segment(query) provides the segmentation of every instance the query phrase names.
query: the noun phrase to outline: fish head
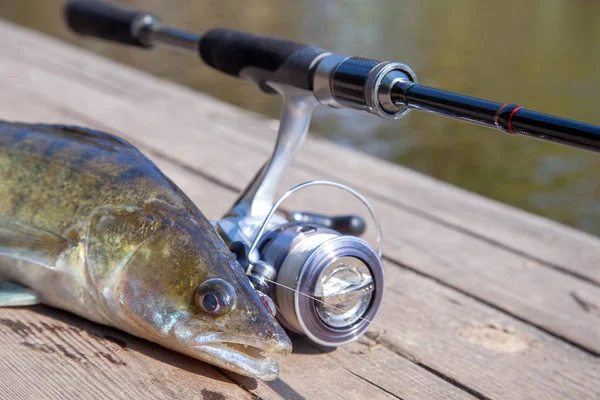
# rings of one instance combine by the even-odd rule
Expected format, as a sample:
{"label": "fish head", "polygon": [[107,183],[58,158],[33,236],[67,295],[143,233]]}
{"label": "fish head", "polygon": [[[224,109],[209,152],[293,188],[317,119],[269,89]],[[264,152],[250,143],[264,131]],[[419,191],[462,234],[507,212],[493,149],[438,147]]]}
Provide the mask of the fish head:
{"label": "fish head", "polygon": [[[248,376],[265,380],[275,379],[279,374],[278,360],[291,352],[292,346],[289,338],[251,285],[241,266],[208,221],[202,215],[191,218],[186,214],[134,208],[111,213],[97,218],[91,229],[97,233],[88,240],[88,268],[94,270],[93,263],[105,271],[91,271],[94,276],[110,276],[99,285],[109,314],[115,315],[115,325],[129,332],[217,366]],[[118,251],[109,250],[113,245]]]}

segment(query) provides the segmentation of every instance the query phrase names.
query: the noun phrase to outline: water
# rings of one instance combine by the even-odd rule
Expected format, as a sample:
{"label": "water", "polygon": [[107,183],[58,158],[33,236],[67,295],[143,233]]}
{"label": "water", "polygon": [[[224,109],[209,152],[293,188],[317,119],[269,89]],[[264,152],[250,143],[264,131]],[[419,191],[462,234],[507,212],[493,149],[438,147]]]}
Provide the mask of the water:
{"label": "water", "polygon": [[[154,12],[171,25],[198,32],[217,26],[288,38],[334,50],[339,53],[404,62],[416,72],[422,84],[504,103],[517,103],[534,110],[600,125],[600,81],[600,54],[598,50],[600,1],[549,0],[492,2],[476,0],[439,1],[363,0],[255,0],[251,2],[228,0],[127,0],[122,3]],[[516,137],[436,116],[413,112],[401,121],[384,121],[357,113],[322,109],[315,114],[312,131],[344,145],[359,149],[484,195],[548,217],[600,236],[600,156],[531,139]],[[119,61],[139,67],[159,76],[179,82],[245,108],[273,117],[278,117],[280,98],[263,94],[247,83],[212,70],[189,56],[161,50],[149,52],[76,37],[66,30],[62,21],[60,0],[1,0],[0,17],[26,25]]]}

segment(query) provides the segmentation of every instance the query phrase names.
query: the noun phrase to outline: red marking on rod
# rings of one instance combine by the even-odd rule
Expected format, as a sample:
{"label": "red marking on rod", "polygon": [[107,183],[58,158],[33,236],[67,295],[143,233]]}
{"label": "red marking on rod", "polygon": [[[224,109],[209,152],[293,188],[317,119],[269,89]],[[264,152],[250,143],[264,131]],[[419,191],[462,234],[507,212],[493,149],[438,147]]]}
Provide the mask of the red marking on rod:
{"label": "red marking on rod", "polygon": [[518,111],[524,108],[522,107],[516,107],[511,113],[508,119],[508,128],[510,133],[513,134],[517,134],[513,131],[512,126],[512,119],[516,113]]}
{"label": "red marking on rod", "polygon": [[494,122],[496,126],[499,130],[503,130],[499,123],[499,116],[500,112],[509,104],[503,104],[497,111],[495,115]]}

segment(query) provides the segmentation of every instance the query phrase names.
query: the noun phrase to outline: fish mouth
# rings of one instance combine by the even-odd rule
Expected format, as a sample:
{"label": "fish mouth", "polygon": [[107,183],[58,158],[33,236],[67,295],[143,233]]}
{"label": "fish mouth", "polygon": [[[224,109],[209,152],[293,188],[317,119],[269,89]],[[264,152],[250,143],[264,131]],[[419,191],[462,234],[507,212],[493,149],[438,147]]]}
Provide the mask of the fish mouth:
{"label": "fish mouth", "polygon": [[284,340],[274,340],[269,342],[253,337],[231,335],[226,333],[213,333],[196,337],[186,344],[188,354],[212,364],[243,375],[267,381],[276,379],[279,373],[278,360],[291,352],[291,343]]}
{"label": "fish mouth", "polygon": [[265,380],[271,380],[276,379],[279,373],[279,366],[277,361],[264,349],[252,346],[229,342],[215,342],[193,347],[214,358],[211,363],[244,375]]}

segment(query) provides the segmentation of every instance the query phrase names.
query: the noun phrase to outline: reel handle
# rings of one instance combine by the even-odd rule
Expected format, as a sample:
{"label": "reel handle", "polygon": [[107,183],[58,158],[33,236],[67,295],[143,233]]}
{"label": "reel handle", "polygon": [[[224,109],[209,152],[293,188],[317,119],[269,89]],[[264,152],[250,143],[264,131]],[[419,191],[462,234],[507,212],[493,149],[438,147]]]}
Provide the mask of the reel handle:
{"label": "reel handle", "polygon": [[361,236],[364,232],[366,228],[366,223],[363,218],[354,215],[338,216],[330,216],[313,213],[294,211],[288,214],[290,219],[293,221],[308,224],[316,224],[339,232],[342,234],[356,236]]}
{"label": "reel handle", "polygon": [[65,18],[68,25],[73,31],[77,33],[123,44],[146,48],[152,47],[151,43],[143,38],[142,29],[147,23],[159,23],[158,18],[148,13],[100,1],[90,0],[70,0],[65,7]]}

